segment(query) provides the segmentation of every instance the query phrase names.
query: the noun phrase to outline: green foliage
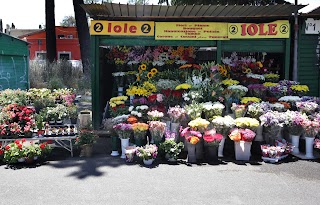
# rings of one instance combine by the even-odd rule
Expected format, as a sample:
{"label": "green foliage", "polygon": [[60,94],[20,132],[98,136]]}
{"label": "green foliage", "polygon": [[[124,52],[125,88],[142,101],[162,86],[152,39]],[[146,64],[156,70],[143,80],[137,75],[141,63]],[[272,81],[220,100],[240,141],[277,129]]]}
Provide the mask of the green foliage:
{"label": "green foliage", "polygon": [[54,89],[59,89],[64,87],[62,80],[56,77],[51,79],[50,80],[48,83],[48,88],[53,90]]}
{"label": "green foliage", "polygon": [[171,158],[177,159],[178,156],[184,147],[184,144],[181,142],[177,143],[173,140],[165,140],[164,142],[160,143],[159,149],[164,152],[164,153],[169,155],[170,159]]}
{"label": "green foliage", "polygon": [[97,138],[98,138],[98,136],[93,130],[89,130],[84,129],[80,130],[80,134],[79,135],[76,139],[76,143],[75,144],[79,146],[87,144],[93,144],[95,143]]}
{"label": "green foliage", "polygon": [[11,104],[23,105],[27,105],[28,99],[27,92],[23,90],[17,89],[18,90],[7,89],[0,92],[0,104],[1,106],[5,106]]}
{"label": "green foliage", "polygon": [[59,24],[62,26],[67,27],[75,27],[76,25],[76,21],[74,17],[72,16],[66,16],[61,20],[63,21]]}

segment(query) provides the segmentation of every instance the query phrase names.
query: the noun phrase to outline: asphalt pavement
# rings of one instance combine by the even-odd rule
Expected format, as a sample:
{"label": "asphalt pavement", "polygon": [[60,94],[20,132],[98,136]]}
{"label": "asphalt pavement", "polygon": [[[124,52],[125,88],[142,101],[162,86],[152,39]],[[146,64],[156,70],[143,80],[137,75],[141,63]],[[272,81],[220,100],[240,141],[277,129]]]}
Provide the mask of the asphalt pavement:
{"label": "asphalt pavement", "polygon": [[96,145],[93,157],[89,158],[80,158],[77,149],[74,158],[66,151],[55,148],[51,156],[47,161],[40,164],[22,165],[11,167],[0,165],[0,173],[2,184],[0,194],[1,204],[140,204],[257,204],[319,204],[320,198],[319,189],[320,191],[319,160],[301,160],[290,156],[281,162],[276,164],[266,163],[260,160],[255,160],[248,162],[241,162],[228,158],[222,159],[219,164],[211,165],[206,163],[187,165],[184,159],[180,159],[177,164],[170,164],[158,158],[152,166],[146,167],[139,161],[129,164],[119,157],[111,157],[110,138],[101,137]]}

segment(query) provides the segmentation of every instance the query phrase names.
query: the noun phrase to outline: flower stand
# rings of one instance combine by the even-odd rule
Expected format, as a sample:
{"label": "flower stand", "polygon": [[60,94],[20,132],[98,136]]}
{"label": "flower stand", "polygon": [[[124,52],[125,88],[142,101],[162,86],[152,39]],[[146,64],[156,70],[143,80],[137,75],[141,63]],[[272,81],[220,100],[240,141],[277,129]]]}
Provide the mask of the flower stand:
{"label": "flower stand", "polygon": [[225,141],[226,140],[225,137],[223,137],[219,144],[218,151],[218,157],[223,157],[224,156],[223,153]]}
{"label": "flower stand", "polygon": [[147,160],[143,159],[143,161],[144,165],[148,166],[152,165],[152,164],[154,161],[154,159],[149,159]]}
{"label": "flower stand", "polygon": [[234,142],[235,150],[235,156],[236,160],[248,161],[250,160],[251,152],[251,148],[252,142],[240,141],[236,142]]}
{"label": "flower stand", "polygon": [[294,147],[293,152],[292,150],[292,154],[298,154],[300,153],[299,149],[299,145],[300,135],[294,135],[290,134],[291,142]]}
{"label": "flower stand", "polygon": [[121,147],[122,153],[121,158],[124,159],[126,158],[125,151],[126,153],[126,147],[130,146],[129,145],[129,138],[125,138],[125,139],[120,138],[121,142]]}
{"label": "flower stand", "polygon": [[206,150],[205,148],[206,152],[206,158],[209,164],[210,163],[218,162],[218,150],[219,146],[205,146]]}
{"label": "flower stand", "polygon": [[192,144],[186,140],[187,144],[188,155],[187,156],[187,162],[190,163],[197,163],[196,152],[196,145],[194,144]]}
{"label": "flower stand", "polygon": [[116,136],[111,136],[112,149],[111,156],[119,156],[118,147],[118,142],[119,138]]}
{"label": "flower stand", "polygon": [[316,137],[312,137],[306,136],[305,139],[305,158],[310,159],[315,159],[314,154],[313,156],[313,152],[314,138]]}

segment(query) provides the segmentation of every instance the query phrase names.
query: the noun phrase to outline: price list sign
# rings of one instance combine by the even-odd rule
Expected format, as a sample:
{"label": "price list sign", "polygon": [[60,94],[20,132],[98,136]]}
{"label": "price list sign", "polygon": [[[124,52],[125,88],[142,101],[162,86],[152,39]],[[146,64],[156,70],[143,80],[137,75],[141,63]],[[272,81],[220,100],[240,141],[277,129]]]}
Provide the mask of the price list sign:
{"label": "price list sign", "polygon": [[155,39],[158,40],[228,40],[228,23],[224,23],[202,22],[156,22],[155,29]]}

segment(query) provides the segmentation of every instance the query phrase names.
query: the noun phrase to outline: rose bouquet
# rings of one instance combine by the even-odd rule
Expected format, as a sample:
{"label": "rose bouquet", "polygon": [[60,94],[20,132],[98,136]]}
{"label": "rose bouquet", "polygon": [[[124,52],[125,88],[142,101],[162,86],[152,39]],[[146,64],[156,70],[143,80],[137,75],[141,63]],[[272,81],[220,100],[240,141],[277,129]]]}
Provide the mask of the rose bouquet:
{"label": "rose bouquet", "polygon": [[192,144],[197,144],[200,140],[200,139],[202,136],[201,132],[192,130],[190,130],[190,127],[187,127],[183,129],[180,134],[181,136],[186,138],[186,140]]}
{"label": "rose bouquet", "polygon": [[147,129],[148,131],[149,125],[145,123],[142,123],[138,122],[133,124],[132,123],[132,128],[134,135],[135,139],[141,139],[145,137],[146,135]]}
{"label": "rose bouquet", "polygon": [[289,110],[284,113],[285,117],[285,119],[284,123],[289,129],[289,134],[294,135],[301,135],[304,129],[303,128],[303,123],[308,120],[308,118],[306,114],[303,114],[299,112],[295,111],[289,111]]}
{"label": "rose bouquet", "polygon": [[244,117],[246,113],[246,106],[244,105],[239,105],[235,103],[232,103],[231,109],[233,112],[235,116],[235,118]]}
{"label": "rose bouquet", "polygon": [[235,126],[234,119],[232,117],[228,116],[223,116],[225,117],[218,116],[212,120],[213,127],[215,128],[217,133],[221,134],[226,137],[227,133],[228,135],[229,130]]}
{"label": "rose bouquet", "polygon": [[249,129],[240,129],[236,128],[232,130],[231,131],[229,135],[229,138],[234,141],[244,141],[249,142],[253,141],[254,138],[256,134],[255,133],[255,132]]}
{"label": "rose bouquet", "polygon": [[213,132],[208,131],[206,132],[205,133],[203,137],[205,144],[209,146],[219,146],[219,144],[223,138],[224,136],[221,134]]}
{"label": "rose bouquet", "polygon": [[218,102],[213,103],[211,102],[204,102],[206,103],[202,103],[202,106],[206,119],[212,119],[213,116],[222,116],[223,111],[225,107],[222,103]]}
{"label": "rose bouquet", "polygon": [[127,139],[130,138],[130,137],[132,133],[132,125],[128,123],[120,123],[115,125],[114,124],[113,128],[117,134],[118,134],[119,138],[123,139]]}
{"label": "rose bouquet", "polygon": [[147,144],[149,145],[146,145],[142,147],[138,147],[136,150],[136,155],[140,158],[144,160],[155,159],[157,157],[158,151],[158,147],[156,145],[152,144]]}
{"label": "rose bouquet", "polygon": [[188,124],[192,129],[197,131],[204,132],[207,128],[210,123],[210,122],[205,119],[199,118],[197,118],[193,120],[188,123]]}
{"label": "rose bouquet", "polygon": [[156,142],[160,142],[161,141],[166,129],[166,123],[158,121],[150,121],[149,124],[149,130],[153,140]]}
{"label": "rose bouquet", "polygon": [[171,107],[169,108],[167,113],[169,116],[171,120],[171,122],[175,123],[179,122],[185,117],[186,111],[183,107],[182,109],[179,105],[174,106],[176,107]]}

